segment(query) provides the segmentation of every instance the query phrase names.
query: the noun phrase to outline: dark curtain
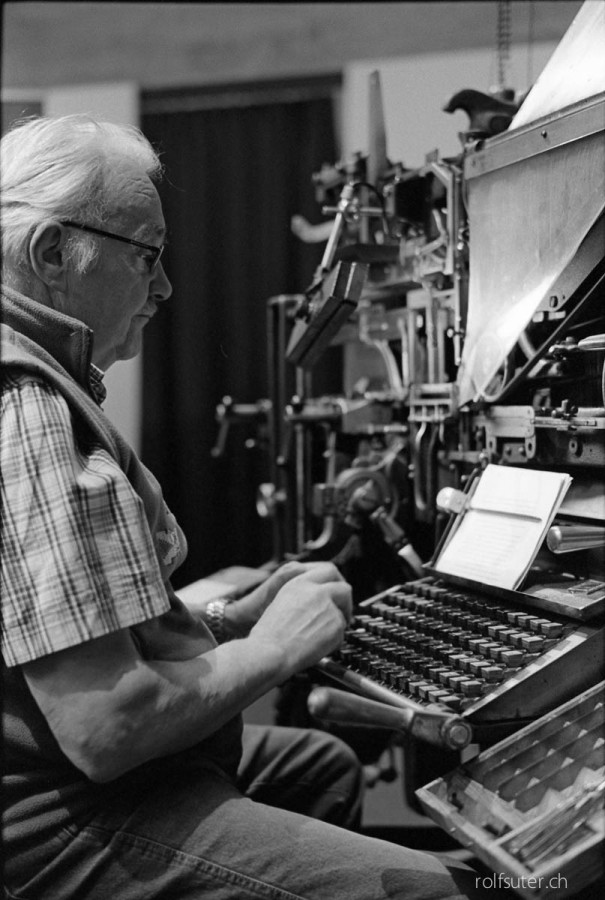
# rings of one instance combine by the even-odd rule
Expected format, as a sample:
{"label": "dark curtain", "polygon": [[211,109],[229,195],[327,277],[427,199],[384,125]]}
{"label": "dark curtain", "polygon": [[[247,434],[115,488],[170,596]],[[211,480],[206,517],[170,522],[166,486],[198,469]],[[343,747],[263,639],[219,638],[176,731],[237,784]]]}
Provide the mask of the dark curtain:
{"label": "dark curtain", "polygon": [[216,406],[226,394],[239,403],[253,403],[268,395],[266,318],[267,299],[278,294],[304,292],[320,260],[324,245],[305,245],[290,233],[290,216],[300,213],[313,223],[324,220],[314,195],[311,176],[323,163],[335,161],[333,105],[327,89],[323,98],[179,112],[143,112],[143,132],[161,152],[167,175],[160,190],[169,233],[164,265],[175,292],[146,330],[143,358],[143,459],[162,484],[167,502],[187,534],[190,556],[175,578],[176,587],[229,565],[260,565],[272,556],[271,527],[255,510],[257,485],[269,479],[269,459],[264,446],[246,447],[246,442],[257,437],[255,429],[241,424],[231,428],[223,457],[214,460],[210,452],[217,438]]}

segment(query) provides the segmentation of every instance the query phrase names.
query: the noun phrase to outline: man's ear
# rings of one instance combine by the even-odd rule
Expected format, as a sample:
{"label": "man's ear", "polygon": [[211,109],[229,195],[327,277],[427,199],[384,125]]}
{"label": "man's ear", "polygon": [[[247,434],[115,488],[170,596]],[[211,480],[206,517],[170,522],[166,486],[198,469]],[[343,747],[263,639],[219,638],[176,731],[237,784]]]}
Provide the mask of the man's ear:
{"label": "man's ear", "polygon": [[29,244],[29,258],[32,269],[39,279],[49,287],[63,292],[67,287],[67,263],[65,257],[66,232],[59,222],[50,222],[41,223],[35,230]]}

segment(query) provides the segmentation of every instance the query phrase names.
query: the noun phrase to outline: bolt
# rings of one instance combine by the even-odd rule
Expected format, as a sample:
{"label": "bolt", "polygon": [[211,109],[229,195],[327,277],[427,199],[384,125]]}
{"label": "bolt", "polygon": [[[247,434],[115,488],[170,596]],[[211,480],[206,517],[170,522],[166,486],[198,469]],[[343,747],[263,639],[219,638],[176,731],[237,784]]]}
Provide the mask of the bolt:
{"label": "bolt", "polygon": [[569,450],[572,455],[579,457],[582,455],[583,449],[581,440],[578,438],[572,438],[569,442]]}

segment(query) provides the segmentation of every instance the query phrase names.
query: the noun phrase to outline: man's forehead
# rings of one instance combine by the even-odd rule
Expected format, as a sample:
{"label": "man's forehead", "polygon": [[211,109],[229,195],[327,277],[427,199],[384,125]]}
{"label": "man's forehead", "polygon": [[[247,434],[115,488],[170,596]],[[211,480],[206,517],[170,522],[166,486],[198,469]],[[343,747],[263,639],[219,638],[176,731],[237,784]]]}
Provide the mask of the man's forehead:
{"label": "man's forehead", "polygon": [[121,202],[113,218],[118,226],[136,232],[133,237],[161,240],[165,237],[166,227],[159,196],[155,187],[149,178],[136,178],[129,182],[128,187],[121,193]]}
{"label": "man's forehead", "polygon": [[152,224],[148,226],[143,226],[151,235],[160,238],[165,238],[167,231],[165,224]]}
{"label": "man's forehead", "polygon": [[124,236],[150,243],[161,243],[165,238],[167,230],[162,216],[147,210],[130,208],[122,211],[122,214],[118,213],[114,220],[113,228],[117,228]]}

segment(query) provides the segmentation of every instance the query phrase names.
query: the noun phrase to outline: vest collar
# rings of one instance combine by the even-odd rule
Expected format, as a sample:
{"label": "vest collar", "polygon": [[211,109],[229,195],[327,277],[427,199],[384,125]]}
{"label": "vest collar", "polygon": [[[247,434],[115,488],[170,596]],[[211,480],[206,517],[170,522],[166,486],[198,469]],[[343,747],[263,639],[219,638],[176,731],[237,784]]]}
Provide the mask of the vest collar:
{"label": "vest collar", "polygon": [[15,290],[3,285],[1,289],[2,305],[2,319],[4,323],[33,341],[49,353],[79,384],[88,388],[89,384],[93,339],[93,331],[80,321],[57,311],[29,298]]}

